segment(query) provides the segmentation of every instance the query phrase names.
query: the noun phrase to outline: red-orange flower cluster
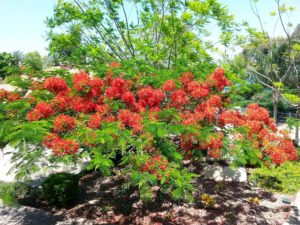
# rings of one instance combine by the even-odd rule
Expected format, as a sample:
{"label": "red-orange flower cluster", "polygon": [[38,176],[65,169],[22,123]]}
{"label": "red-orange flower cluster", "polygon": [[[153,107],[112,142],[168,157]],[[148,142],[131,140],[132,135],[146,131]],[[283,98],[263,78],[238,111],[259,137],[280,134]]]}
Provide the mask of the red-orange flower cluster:
{"label": "red-orange flower cluster", "polygon": [[55,112],[50,105],[45,102],[46,101],[42,101],[38,103],[32,111],[28,112],[27,117],[28,120],[31,121],[35,121],[43,118],[47,118],[55,113]]}
{"label": "red-orange flower cluster", "polygon": [[100,126],[102,122],[103,118],[104,117],[100,114],[102,113],[98,113],[91,115],[90,119],[88,123],[88,127],[92,128],[93,129],[98,129]]}
{"label": "red-orange flower cluster", "polygon": [[125,109],[121,109],[119,112],[118,117],[119,121],[123,123],[126,126],[132,127],[134,130],[135,131],[139,131],[143,128],[142,121],[143,119],[138,113],[132,112],[129,110]]}
{"label": "red-orange flower cluster", "polygon": [[47,135],[46,135],[43,141],[43,145],[48,148],[52,149],[54,154],[57,156],[61,156],[66,155],[76,154],[79,148],[79,144],[74,140],[70,140],[62,139],[56,134],[49,134]]}
{"label": "red-orange flower cluster", "polygon": [[161,155],[157,155],[159,156],[152,156],[151,159],[147,160],[145,163],[140,169],[141,172],[148,172],[156,176],[159,181],[162,178],[161,171],[165,171],[168,167],[168,160],[163,158]]}
{"label": "red-orange flower cluster", "polygon": [[0,89],[0,101],[4,101],[5,100],[9,101],[9,102],[18,100],[20,99],[20,95],[17,93],[12,92],[4,90],[5,89]]}
{"label": "red-orange flower cluster", "polygon": [[76,120],[75,118],[68,115],[59,115],[54,119],[53,128],[54,132],[66,132],[70,131],[74,129],[76,125]]}
{"label": "red-orange flower cluster", "polygon": [[164,91],[168,92],[169,91],[173,91],[175,88],[175,81],[173,80],[168,80],[164,83],[163,87]]}
{"label": "red-orange flower cluster", "polygon": [[66,82],[63,78],[55,77],[48,77],[50,78],[46,78],[44,82],[43,87],[53,93],[57,94],[61,92],[64,92],[68,90],[68,87]]}
{"label": "red-orange flower cluster", "polygon": [[246,128],[249,132],[247,138],[252,142],[254,147],[264,150],[262,151],[271,158],[272,162],[276,164],[280,164],[288,160],[297,160],[298,158],[296,150],[291,140],[285,137],[280,137],[277,133],[276,135],[277,130],[276,126],[273,121],[270,117],[269,113],[266,109],[262,108],[257,104],[250,104],[246,110],[244,114],[231,110],[227,110],[221,113],[219,117],[219,121],[222,126],[229,124],[235,127],[242,127]]}
{"label": "red-orange flower cluster", "polygon": [[[57,77],[47,78],[44,82],[43,87],[56,95],[48,103],[44,101],[38,103],[32,111],[28,112],[27,119],[33,121],[49,117],[55,114],[53,132],[63,136],[65,132],[75,133],[74,129],[77,123],[92,129],[105,129],[107,123],[119,124],[121,129],[131,129],[134,138],[145,136],[156,136],[152,132],[156,129],[152,123],[170,123],[174,126],[182,127],[189,126],[182,134],[180,140],[180,151],[188,158],[195,156],[197,151],[205,150],[209,156],[220,159],[227,146],[223,146],[224,142],[234,145],[234,141],[239,139],[250,140],[262,161],[270,159],[278,165],[287,160],[293,160],[297,159],[296,151],[291,141],[287,138],[276,133],[277,129],[267,110],[260,107],[256,104],[250,104],[244,113],[225,109],[227,94],[223,89],[231,83],[225,76],[223,69],[218,68],[204,81],[197,80],[191,72],[186,72],[179,78],[179,82],[172,80],[165,81],[161,87],[155,88],[149,85],[142,86],[142,80],[137,76],[130,80],[126,80],[124,74],[117,75],[118,70],[111,69],[107,72],[104,81],[100,78],[91,76],[84,72],[76,73],[72,78],[72,86],[68,87],[64,79]],[[66,140],[54,134],[45,137],[44,145],[52,149],[56,155],[72,154],[78,151],[79,144],[72,140]],[[154,157],[141,171],[151,171],[159,157]],[[0,99],[9,99],[7,92],[0,91]],[[205,141],[200,132],[201,128],[204,130],[209,127]],[[120,63],[111,63],[110,68],[121,68]],[[152,149],[157,147],[150,140],[151,154],[156,151]],[[239,130],[239,135],[233,135],[235,130]],[[159,130],[154,132],[165,134]],[[84,141],[81,146],[87,146]],[[237,127],[244,129],[233,129]],[[87,129],[91,132],[98,132]],[[153,75],[153,79],[158,78]]]}
{"label": "red-orange flower cluster", "polygon": [[143,88],[138,91],[139,100],[139,104],[143,107],[148,107],[152,108],[159,107],[165,96],[165,94],[159,89],[154,89],[150,86]]}

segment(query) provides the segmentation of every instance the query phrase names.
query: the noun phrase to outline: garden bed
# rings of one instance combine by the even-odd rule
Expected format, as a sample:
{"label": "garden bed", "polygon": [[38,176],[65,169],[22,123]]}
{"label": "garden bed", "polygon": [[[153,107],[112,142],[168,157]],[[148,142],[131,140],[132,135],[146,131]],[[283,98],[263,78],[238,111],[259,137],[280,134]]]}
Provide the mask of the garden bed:
{"label": "garden bed", "polygon": [[[139,199],[138,192],[134,189],[123,191],[122,183],[122,178],[116,175],[104,178],[97,172],[87,173],[80,178],[81,198],[76,205],[68,209],[64,209],[52,207],[41,200],[37,200],[34,206],[63,218],[64,221],[71,221],[80,224],[190,224],[273,224],[282,224],[287,220],[292,208],[290,205],[282,203],[282,198],[284,195],[271,193],[255,187],[253,187],[246,183],[236,182],[217,182],[206,179],[202,176],[194,180],[192,184],[196,187],[195,198],[195,204],[177,203],[172,202],[168,197],[157,194],[154,203],[143,204]],[[203,194],[206,194],[210,200],[203,200]],[[294,196],[289,196],[293,200]],[[212,200],[213,203],[208,202]]]}

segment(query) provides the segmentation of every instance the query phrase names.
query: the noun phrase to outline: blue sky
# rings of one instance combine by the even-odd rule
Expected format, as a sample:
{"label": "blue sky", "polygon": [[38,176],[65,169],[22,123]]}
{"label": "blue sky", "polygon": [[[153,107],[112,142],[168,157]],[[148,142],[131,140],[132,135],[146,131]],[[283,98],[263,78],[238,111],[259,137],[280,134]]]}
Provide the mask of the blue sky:
{"label": "blue sky", "polygon": [[[46,29],[47,29],[44,23],[44,20],[52,15],[53,8],[57,0],[0,0],[0,52],[5,51],[10,52],[18,50],[25,52],[38,50],[43,55],[47,55],[46,46],[47,48],[47,43],[45,39]],[[237,21],[247,20],[252,26],[257,27],[259,25],[251,10],[249,0],[221,0],[219,1],[227,5],[231,13],[235,15]],[[276,5],[274,4],[274,0],[260,0],[258,7],[261,14],[264,19],[265,25],[268,29],[271,32],[275,21],[269,17],[269,12],[275,9]],[[294,24],[300,23],[300,0],[283,0],[289,5],[297,6],[297,11],[292,15],[291,19]],[[282,34],[282,30],[278,29],[276,35]]]}

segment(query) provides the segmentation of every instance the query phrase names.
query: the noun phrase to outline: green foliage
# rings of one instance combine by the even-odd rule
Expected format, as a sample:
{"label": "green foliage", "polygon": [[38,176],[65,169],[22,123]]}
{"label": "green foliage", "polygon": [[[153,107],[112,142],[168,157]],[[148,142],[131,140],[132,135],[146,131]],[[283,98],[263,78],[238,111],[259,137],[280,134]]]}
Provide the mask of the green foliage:
{"label": "green foliage", "polygon": [[[76,64],[87,68],[87,64],[96,69],[102,62],[120,61],[131,61],[135,66],[148,64],[156,68],[177,68],[204,64],[209,65],[211,60],[207,50],[213,48],[213,44],[202,39],[209,35],[208,24],[215,23],[222,34],[220,38],[223,44],[227,45],[232,39],[230,33],[234,27],[233,16],[229,14],[228,9],[216,0],[194,1],[172,0],[162,1],[150,1],[146,0],[136,1],[125,0],[121,1],[91,1],[87,2],[60,0],[55,7],[53,16],[45,21],[50,29],[48,34],[50,54],[57,57],[61,62]],[[128,15],[129,10],[134,15]],[[61,33],[56,32],[61,29]]]}
{"label": "green foliage", "polygon": [[285,93],[286,94],[283,94],[286,99],[293,104],[300,104],[300,97],[298,95]]}
{"label": "green foliage", "polygon": [[272,191],[293,194],[300,190],[300,163],[298,162],[288,162],[278,167],[266,168],[261,168],[255,169],[252,173],[250,177],[250,179],[261,187]]}
{"label": "green foliage", "polygon": [[190,172],[189,170],[180,168],[179,164],[173,163],[168,164],[168,169],[165,170],[158,167],[156,169],[152,168],[152,170],[148,171],[140,170],[145,164],[145,162],[149,162],[153,159],[148,155],[141,155],[137,156],[131,155],[130,161],[132,162],[132,166],[124,171],[131,173],[130,180],[130,184],[139,188],[140,198],[145,202],[149,202],[154,201],[155,191],[154,186],[160,186],[159,192],[165,194],[172,196],[170,197],[175,201],[183,201],[192,202],[194,201],[193,194],[195,189],[191,183],[192,179],[198,175]]}
{"label": "green foliage", "polygon": [[59,173],[55,174],[51,174],[47,179],[42,182],[42,189],[43,197],[51,204],[62,207],[66,207],[70,206],[78,200],[80,192],[79,183],[79,176],[77,175],[65,173]]}
{"label": "green foliage", "polygon": [[14,195],[15,185],[14,183],[10,183],[0,182],[0,199],[4,205],[12,206],[16,206],[18,203]]}

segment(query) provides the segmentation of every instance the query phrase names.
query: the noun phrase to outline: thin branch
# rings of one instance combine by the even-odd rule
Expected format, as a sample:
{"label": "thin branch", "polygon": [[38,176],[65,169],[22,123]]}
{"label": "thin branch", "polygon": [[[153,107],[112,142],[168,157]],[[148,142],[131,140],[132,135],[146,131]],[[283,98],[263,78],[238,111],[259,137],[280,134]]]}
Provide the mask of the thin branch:
{"label": "thin branch", "polygon": [[[124,42],[131,55],[132,55],[132,53],[130,47],[129,47],[126,39],[122,31],[122,29],[120,25],[118,20],[117,20],[114,15],[113,18],[112,18],[118,31],[120,35],[120,36]],[[108,11],[109,11],[110,14],[114,13],[113,12],[112,8],[111,7],[111,6],[107,0],[104,1]],[[126,59],[130,59],[127,56],[120,47],[118,43],[117,45],[118,49],[123,53]],[[101,24],[104,28],[109,35],[109,30],[108,32],[104,25]]]}
{"label": "thin branch", "polygon": [[247,68],[250,70],[260,76],[268,80],[272,83],[273,82],[270,78],[265,75],[264,75],[261,73],[251,68]]}
{"label": "thin branch", "polygon": [[[100,36],[107,46],[109,46],[110,50],[120,59],[122,59],[122,57],[118,54],[114,48],[104,37],[98,27],[97,24],[93,18],[91,18],[94,25],[94,27],[96,31]],[[83,14],[84,13],[85,13],[84,9],[81,7],[80,3],[76,0],[73,1],[77,4],[77,5]]]}
{"label": "thin branch", "polygon": [[124,6],[123,2],[122,0],[121,4],[125,18],[127,30],[127,36],[129,43],[131,46],[132,52],[132,56],[135,57],[135,53],[133,45],[131,39],[129,30],[130,30],[129,28],[128,19]]}
{"label": "thin branch", "polygon": [[289,47],[289,63],[291,59],[291,39],[289,34],[283,22],[282,15],[280,8],[280,0],[275,0],[275,1],[277,4],[278,13],[282,27],[288,39]]}
{"label": "thin branch", "polygon": [[[258,82],[274,91],[275,92],[277,92],[284,101],[289,105],[293,107],[297,107],[297,104],[292,104],[280,91],[280,90],[275,87],[268,84],[260,79],[258,78],[260,77],[256,76],[255,77],[258,81]],[[265,76],[258,72],[254,70],[251,71],[256,72],[256,74],[262,75],[264,78]]]}

